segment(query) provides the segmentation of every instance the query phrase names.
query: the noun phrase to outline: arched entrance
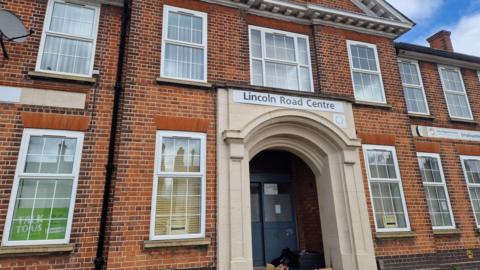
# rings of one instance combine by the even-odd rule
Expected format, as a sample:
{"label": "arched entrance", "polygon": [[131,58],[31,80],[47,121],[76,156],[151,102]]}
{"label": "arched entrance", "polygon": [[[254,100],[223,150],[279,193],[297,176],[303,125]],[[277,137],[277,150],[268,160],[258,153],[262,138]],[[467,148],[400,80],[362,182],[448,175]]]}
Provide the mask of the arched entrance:
{"label": "arched entrance", "polygon": [[289,152],[274,150],[266,150],[259,153],[250,160],[250,183],[252,243],[252,255],[254,267],[263,267],[277,258],[286,250],[292,265],[301,265],[303,269],[316,269],[325,267],[322,236],[317,191],[314,174],[302,160]]}
{"label": "arched entrance", "polygon": [[333,123],[328,113],[289,109],[280,109],[275,107],[239,104],[233,102],[231,91],[219,89],[218,94],[217,187],[218,215],[217,244],[218,270],[253,270],[250,188],[250,171],[249,164],[252,157],[265,150],[282,150],[293,154],[305,162],[312,171],[315,179],[323,239],[323,246],[326,264],[337,270],[363,270],[376,269],[374,253],[358,151],[361,142],[356,138],[351,107],[347,102],[344,106],[348,109],[345,113],[349,126],[341,128]]}

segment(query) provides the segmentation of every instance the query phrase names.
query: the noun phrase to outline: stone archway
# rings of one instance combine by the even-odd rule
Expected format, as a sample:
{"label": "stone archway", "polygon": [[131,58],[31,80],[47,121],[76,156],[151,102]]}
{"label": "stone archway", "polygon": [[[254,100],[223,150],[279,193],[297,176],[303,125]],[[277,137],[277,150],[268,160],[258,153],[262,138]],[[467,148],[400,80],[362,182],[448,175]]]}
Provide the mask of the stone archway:
{"label": "stone archway", "polygon": [[[232,104],[228,91],[219,91],[218,154],[217,158],[218,176],[218,229],[217,233],[218,245],[218,270],[245,270],[252,269],[252,256],[250,214],[249,162],[252,157],[263,150],[274,149],[289,151],[302,159],[313,170],[316,180],[326,261],[337,270],[361,270],[376,269],[375,259],[360,165],[358,149],[361,143],[352,133],[338,127],[326,117],[316,112],[252,105]],[[245,106],[244,121],[228,121],[236,109],[231,106]],[[225,114],[220,117],[221,109]]]}

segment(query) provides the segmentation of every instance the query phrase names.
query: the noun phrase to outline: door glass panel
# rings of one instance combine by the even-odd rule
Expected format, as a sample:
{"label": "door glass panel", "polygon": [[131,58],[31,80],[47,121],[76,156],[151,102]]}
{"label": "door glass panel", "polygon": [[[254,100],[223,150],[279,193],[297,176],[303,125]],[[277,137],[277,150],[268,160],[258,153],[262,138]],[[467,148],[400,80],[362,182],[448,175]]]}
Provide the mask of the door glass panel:
{"label": "door glass panel", "polygon": [[251,221],[254,222],[259,222],[261,221],[260,214],[260,198],[259,196],[261,192],[260,191],[260,186],[257,184],[253,184],[250,186],[251,202]]}
{"label": "door glass panel", "polygon": [[290,195],[289,190],[289,184],[283,183],[279,183],[277,184],[264,184],[264,199],[263,203],[264,211],[264,222],[292,222],[292,204]]}

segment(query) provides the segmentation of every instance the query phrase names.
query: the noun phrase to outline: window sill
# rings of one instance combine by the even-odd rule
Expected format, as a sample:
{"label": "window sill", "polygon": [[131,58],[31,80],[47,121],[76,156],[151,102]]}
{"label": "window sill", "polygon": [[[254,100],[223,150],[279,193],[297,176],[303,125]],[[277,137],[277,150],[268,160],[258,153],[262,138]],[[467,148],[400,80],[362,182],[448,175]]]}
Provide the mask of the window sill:
{"label": "window sill", "polygon": [[92,84],[96,83],[97,79],[93,77],[84,77],[72,75],[66,75],[56,74],[45,72],[29,71],[28,74],[31,78],[38,79],[44,79],[57,80],[73,82],[87,84]]}
{"label": "window sill", "polygon": [[188,86],[192,87],[211,88],[212,88],[212,84],[208,83],[192,81],[187,80],[175,79],[161,77],[157,77],[156,79],[157,83],[164,83],[180,85]]}
{"label": "window sill", "polygon": [[57,244],[55,245],[41,245],[19,246],[4,246],[0,247],[0,257],[17,256],[40,255],[44,254],[57,253],[71,253],[74,249],[74,244]]}
{"label": "window sill", "polygon": [[411,118],[415,118],[427,120],[435,120],[435,117],[432,115],[419,114],[413,113],[408,113],[408,116]]}
{"label": "window sill", "polygon": [[144,249],[151,249],[169,247],[175,247],[196,246],[207,246],[211,244],[211,239],[209,238],[200,238],[196,239],[190,239],[168,240],[150,240],[144,241]]}
{"label": "window sill", "polygon": [[393,107],[390,105],[386,103],[371,102],[367,101],[356,100],[354,103],[354,104],[363,106],[376,107],[391,110]]}
{"label": "window sill", "polygon": [[477,122],[474,120],[465,119],[457,118],[450,117],[450,119],[448,119],[452,122],[459,123],[465,123],[477,125]]}
{"label": "window sill", "polygon": [[460,235],[461,233],[462,232],[458,229],[435,229],[434,228],[433,233],[435,236],[448,235]]}
{"label": "window sill", "polygon": [[375,238],[380,239],[388,239],[407,238],[414,238],[416,237],[416,233],[412,231],[404,231],[406,232],[401,231],[399,232],[376,232],[375,234]]}

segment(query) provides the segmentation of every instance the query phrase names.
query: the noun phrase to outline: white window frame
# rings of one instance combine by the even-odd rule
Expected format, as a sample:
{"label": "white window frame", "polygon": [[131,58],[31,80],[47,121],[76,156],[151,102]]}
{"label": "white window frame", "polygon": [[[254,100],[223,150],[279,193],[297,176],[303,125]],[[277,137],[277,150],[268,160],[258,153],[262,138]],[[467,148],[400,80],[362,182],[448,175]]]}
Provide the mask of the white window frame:
{"label": "white window frame", "polygon": [[442,182],[441,183],[433,182],[423,182],[423,178],[422,181],[424,187],[429,186],[436,186],[443,187],[445,192],[445,196],[447,201],[447,205],[449,209],[450,218],[451,220],[452,226],[433,226],[433,223],[432,226],[432,230],[436,230],[455,229],[456,227],[455,219],[453,214],[453,210],[451,204],[448,189],[445,178],[440,154],[436,153],[417,152],[417,156],[419,164],[419,169],[421,170],[420,158],[422,157],[426,157],[433,158],[437,160],[440,173]]}
{"label": "white window frame", "polygon": [[[368,43],[350,40],[347,40],[347,48],[349,59],[350,69],[351,73],[352,87],[354,91],[354,96],[356,100],[361,101],[372,103],[387,104],[386,98],[381,69],[377,47],[375,44]],[[378,75],[382,92],[382,101],[377,101],[365,99],[359,99],[357,96],[357,92],[355,88],[354,72],[365,73],[371,74]],[[378,71],[374,71],[355,68],[353,64],[353,60],[351,50],[352,45],[366,46],[373,49],[374,51],[375,58]]]}
{"label": "white window frame", "polygon": [[[206,207],[206,159],[207,155],[206,148],[206,133],[175,131],[168,131],[158,130],[156,136],[155,161],[154,170],[151,214],[150,227],[150,240],[167,240],[186,239],[203,238],[205,237]],[[161,177],[201,177],[201,202],[200,233],[194,234],[162,235],[155,235],[156,204],[158,189],[158,178]],[[182,137],[200,140],[200,149],[201,153],[200,158],[200,172],[161,172],[161,156],[162,138],[164,137]]]}
{"label": "white window frame", "polygon": [[[47,7],[42,33],[37,59],[36,66],[35,70],[38,72],[72,76],[81,77],[93,77],[93,72],[96,51],[96,47],[98,32],[100,13],[100,9],[101,5],[79,0],[68,1],[62,0],[49,0]],[[59,37],[91,42],[92,44],[92,53],[90,61],[89,73],[85,75],[85,74],[62,72],[41,69],[41,65],[42,61],[44,48],[47,35],[55,36]],[[72,4],[76,4],[84,6],[95,10],[95,14],[92,37],[82,36],[62,33],[51,31],[49,29],[51,22],[53,12],[53,8],[55,3]]]}
{"label": "white window frame", "polygon": [[[416,67],[417,73],[419,80],[420,85],[414,85],[402,82],[402,85],[404,89],[406,87],[418,89],[422,91],[422,93],[424,100],[424,104],[426,109],[426,113],[422,112],[409,111],[408,109],[408,105],[406,103],[408,113],[424,115],[430,115],[430,112],[426,95],[423,81],[420,69],[419,62],[416,60],[412,60],[403,58],[399,58],[398,61],[399,64],[404,63],[412,64]],[[406,101],[406,97],[405,95],[405,99]]]}
{"label": "white window frame", "polygon": [[[208,45],[208,14],[203,12],[187,9],[175,7],[174,6],[164,5],[163,10],[162,40],[160,68],[160,77],[165,78],[177,80],[200,82],[206,83],[208,80],[207,76],[208,74],[208,61],[207,57],[208,55],[207,51]],[[188,47],[203,49],[204,55],[204,61],[203,80],[192,79],[179,77],[170,76],[164,75],[165,67],[165,61],[166,43]],[[202,18],[202,44],[193,43],[189,42],[168,39],[168,14],[170,11],[183,13]]]}
{"label": "white window frame", "polygon": [[[266,85],[266,66],[265,61],[273,63],[289,65],[296,67],[298,81],[297,82],[299,88],[298,90],[288,89],[289,91],[308,92],[314,92],[313,78],[311,57],[310,50],[309,37],[306,35],[269,28],[250,25],[248,26],[249,46],[250,77],[250,84],[255,86],[259,86],[261,85],[253,85],[253,63],[254,60],[262,62],[262,77],[263,79],[261,87],[271,87]],[[294,38],[295,57],[296,61],[280,60],[276,59],[268,58],[266,52],[266,44],[265,35],[266,33],[283,35]],[[260,58],[253,56],[251,44],[252,37],[251,36],[251,31],[253,30],[260,31],[261,35],[262,57]],[[299,59],[299,54],[297,40],[298,38],[302,38],[306,40],[307,48],[308,65],[300,64]],[[300,89],[300,67],[308,67],[309,71],[310,81],[310,91]]]}
{"label": "white window frame", "polygon": [[[373,215],[375,226],[377,232],[400,232],[411,231],[408,212],[405,198],[403,188],[397,157],[396,150],[394,146],[377,145],[373,145],[363,144],[362,147],[364,156],[367,175],[369,187],[370,197],[372,207]],[[393,183],[398,183],[399,187],[399,191],[401,196],[403,209],[404,211],[406,227],[404,228],[379,228],[375,217],[376,213],[372,192],[371,184],[372,182]],[[370,170],[369,166],[368,155],[368,150],[379,150],[390,151],[394,162],[394,166],[396,171],[397,177],[396,179],[372,179]]]}
{"label": "white window frame", "polygon": [[477,73],[478,79],[480,83],[480,70],[478,70]]}
{"label": "white window frame", "polygon": [[480,184],[469,183],[468,177],[466,169],[465,164],[464,165],[465,160],[476,160],[480,161],[480,156],[473,156],[461,155],[460,158],[461,163],[465,181],[466,181],[467,191],[468,192],[471,205],[471,209],[476,222],[476,226],[480,229],[480,220],[478,220],[476,214],[475,215],[475,210],[472,198],[470,191],[470,187],[480,187]]}
{"label": "white window frame", "polygon": [[[63,244],[68,244],[70,240],[70,236],[73,218],[79,174],[82,153],[84,134],[83,132],[57,130],[35,129],[24,129],[19,153],[17,163],[9,205],[4,230],[2,241],[2,246],[15,246],[38,245]],[[64,239],[48,240],[31,240],[9,241],[9,237],[14,209],[19,186],[20,178],[29,178],[27,177],[40,178],[73,178],[72,190],[66,231]],[[25,164],[30,140],[31,136],[59,136],[77,139],[77,142],[74,161],[71,174],[57,174],[35,173],[24,173]]]}
{"label": "white window frame", "polygon": [[[449,114],[450,118],[454,119],[469,120],[473,120],[473,114],[469,100],[466,90],[462,74],[460,68],[451,66],[442,65],[438,65],[438,71],[440,78],[444,95],[445,100]],[[450,111],[450,106],[447,99],[447,93],[450,93],[458,95],[461,93],[459,92],[446,90],[444,79],[442,73],[443,69],[453,70],[457,72],[460,78],[460,80],[462,87],[464,96],[465,96],[469,112],[470,112],[470,117],[467,117],[453,116]]]}

